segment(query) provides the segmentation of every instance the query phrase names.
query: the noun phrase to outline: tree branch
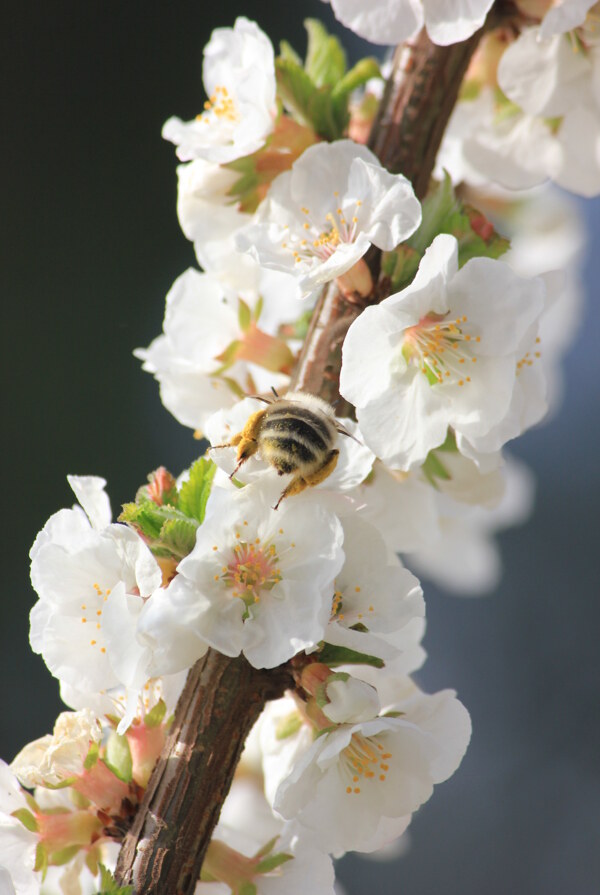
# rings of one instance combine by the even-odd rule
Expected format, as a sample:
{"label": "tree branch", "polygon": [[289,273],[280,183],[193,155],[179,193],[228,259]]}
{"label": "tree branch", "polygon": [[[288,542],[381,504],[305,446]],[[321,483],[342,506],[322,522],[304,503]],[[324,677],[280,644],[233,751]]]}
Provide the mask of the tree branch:
{"label": "tree branch", "polygon": [[[172,730],[119,857],[116,876],[119,885],[133,884],[136,895],[193,895],[202,862],[248,733],[267,701],[281,695],[292,683],[291,673],[284,667],[270,671],[254,670],[244,658],[231,659],[211,650],[191,670],[178,704]],[[436,156],[466,68],[484,30],[463,43],[441,48],[431,43],[425,32],[396,52],[392,71],[370,139],[370,146],[388,169],[405,174],[413,183],[417,197],[422,198],[427,190]],[[304,389],[333,402],[339,399],[339,377],[342,345],[347,329],[367,304],[379,302],[386,295],[377,286],[373,295],[356,303],[343,296],[332,283],[318,301],[291,386]],[[366,258],[377,282],[380,255],[373,249]],[[505,2],[496,3],[494,25]],[[350,408],[337,407],[339,415],[348,415]]]}

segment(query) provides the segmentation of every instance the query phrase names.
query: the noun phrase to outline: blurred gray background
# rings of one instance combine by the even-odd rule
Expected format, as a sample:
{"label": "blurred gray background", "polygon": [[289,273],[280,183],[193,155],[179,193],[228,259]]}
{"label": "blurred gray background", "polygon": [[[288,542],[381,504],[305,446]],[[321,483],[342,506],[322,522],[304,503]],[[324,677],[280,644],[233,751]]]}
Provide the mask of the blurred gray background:
{"label": "blurred gray background", "polygon": [[[276,45],[284,37],[303,52],[302,17],[314,14],[332,22],[329,7],[316,0],[301,5],[221,2],[215,7],[187,0],[174,4],[125,0],[76,0],[6,5],[0,30],[3,104],[2,193],[3,398],[5,403],[3,582],[0,664],[4,692],[0,714],[0,755],[8,760],[27,742],[50,731],[60,707],[55,682],[28,646],[28,612],[35,598],[28,581],[28,548],[50,514],[72,503],[66,473],[105,475],[115,513],[158,464],[178,472],[195,457],[197,445],[161,406],[155,382],[131,355],[134,347],[146,345],[161,329],[165,295],[175,277],[194,261],[192,249],[180,232],[175,213],[175,151],[159,137],[162,123],[171,113],[190,118],[203,100],[200,75],[201,51],[215,25],[230,25],[241,12],[257,20]],[[350,855],[337,868],[348,893],[476,895],[596,895],[600,890],[600,717],[599,606],[600,589],[599,362],[600,199],[581,204],[592,240],[584,269],[588,292],[587,317],[578,341],[568,357],[566,400],[559,417],[518,441],[513,450],[536,470],[539,494],[532,521],[501,536],[505,567],[501,587],[486,599],[452,599],[426,584],[429,658],[418,679],[428,691],[454,686],[473,717],[474,737],[460,770],[413,819],[410,853],[396,863],[367,862]],[[346,31],[342,37],[351,54],[360,44]]]}

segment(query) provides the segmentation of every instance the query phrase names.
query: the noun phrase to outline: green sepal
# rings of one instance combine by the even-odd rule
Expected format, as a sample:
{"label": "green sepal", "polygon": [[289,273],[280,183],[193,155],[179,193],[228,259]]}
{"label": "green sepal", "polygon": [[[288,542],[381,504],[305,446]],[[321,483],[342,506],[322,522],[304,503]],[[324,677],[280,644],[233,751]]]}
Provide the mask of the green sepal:
{"label": "green sepal", "polygon": [[237,895],[257,895],[257,888],[255,884],[251,882],[247,881],[242,883],[237,890]]}
{"label": "green sepal", "polygon": [[314,737],[315,740],[321,737],[337,730],[339,725],[333,724],[327,727],[322,728],[315,732]]}
{"label": "green sepal", "polygon": [[132,504],[125,504],[118,520],[128,524],[139,531],[148,541],[152,550],[158,554],[154,549],[163,547],[162,555],[171,555],[170,548],[162,544],[162,534],[167,522],[179,521],[197,526],[195,522],[181,510],[167,505],[160,506],[150,501],[140,505]]}
{"label": "green sepal", "polygon": [[97,763],[99,756],[99,743],[93,742],[90,747],[83,763],[84,770],[89,770]]}
{"label": "green sepal", "polygon": [[48,867],[48,856],[46,848],[42,843],[38,843],[36,847],[35,858],[34,871],[42,873],[42,879],[44,879],[46,875]]}
{"label": "green sepal", "polygon": [[51,853],[48,858],[49,863],[53,866],[61,866],[72,860],[81,849],[81,845],[72,845]]}
{"label": "green sepal", "polygon": [[188,479],[181,485],[179,496],[179,507],[184,514],[201,524],[204,520],[207,502],[211,492],[213,480],[216,472],[216,464],[212,461],[205,458],[200,458],[191,466]]}
{"label": "green sepal", "polygon": [[445,440],[442,444],[435,448],[435,451],[440,451],[450,453],[458,453],[458,448],[456,442],[456,437],[454,431],[450,429],[448,429],[447,435]]}
{"label": "green sepal", "polygon": [[351,630],[356,631],[360,633],[368,633],[369,629],[365,625],[360,622],[358,622],[353,625],[349,626]]}
{"label": "green sepal", "polygon": [[121,887],[117,884],[113,875],[110,870],[100,863],[98,866],[99,868],[101,877],[100,882],[101,889],[98,895],[133,895],[133,886],[131,885]]}
{"label": "green sepal", "polygon": [[144,717],[144,724],[146,728],[154,728],[160,726],[166,714],[167,707],[164,700],[160,699]]}
{"label": "green sepal", "polygon": [[128,741],[126,736],[112,732],[109,737],[106,748],[106,752],[103,760],[106,765],[117,778],[123,782],[128,783],[132,782],[132,757]]}
{"label": "green sepal", "polygon": [[292,859],[295,856],[285,853],[277,853],[268,856],[261,861],[259,863],[256,867],[256,872],[262,874],[268,873]]}
{"label": "green sepal", "polygon": [[385,664],[383,660],[377,657],[344,647],[325,643],[319,654],[320,661],[331,667],[338,665],[353,664],[363,664],[378,668],[383,668]]}
{"label": "green sepal", "polygon": [[86,866],[92,875],[92,876],[96,876],[99,871],[98,854],[98,848],[91,848],[86,853],[84,861]]}
{"label": "green sepal", "polygon": [[35,833],[39,831],[39,825],[33,814],[26,808],[20,808],[11,813],[11,816],[15,817],[28,830]]}
{"label": "green sepal", "polygon": [[38,805],[35,799],[32,794],[26,791],[22,791],[24,796],[27,804],[32,812],[32,813],[36,814],[40,810]]}
{"label": "green sepal", "polygon": [[451,476],[447,469],[437,456],[435,451],[430,451],[421,467],[421,469],[426,479],[435,487],[437,487],[436,480],[449,481]]}
{"label": "green sepal", "polygon": [[327,695],[327,686],[332,682],[338,680],[345,682],[351,677],[347,672],[335,672],[328,676],[326,680],[317,687],[314,698],[319,708],[323,708],[331,701]]}
{"label": "green sepal", "polygon": [[258,322],[264,306],[264,300],[262,296],[259,296],[256,302],[254,309],[252,313],[252,319],[254,322]]}
{"label": "green sepal", "polygon": [[60,790],[72,786],[76,779],[76,775],[61,781],[57,783],[52,783],[46,782],[44,785],[44,789],[52,791]]}
{"label": "green sepal", "polygon": [[393,293],[401,290],[411,283],[417,271],[422,255],[415,249],[405,244],[401,244],[395,249],[391,251],[383,253],[381,271],[384,277],[388,277],[390,281],[390,292]]}
{"label": "green sepal", "polygon": [[250,307],[240,298],[238,298],[238,321],[241,331],[245,333],[249,330],[252,320],[252,313]]}
{"label": "green sepal", "polygon": [[275,68],[278,94],[286,108],[303,124],[308,125],[312,124],[309,107],[311,98],[317,89],[300,63],[295,61],[289,57],[275,59]]}
{"label": "green sepal", "polygon": [[279,837],[277,835],[271,839],[256,852],[254,856],[255,859],[262,858],[270,853],[273,849]]}
{"label": "green sepal", "polygon": [[302,727],[302,719],[300,715],[296,710],[278,721],[275,731],[275,736],[277,740],[283,740],[295,734]]}
{"label": "green sepal", "polygon": [[304,69],[316,87],[328,86],[333,88],[345,76],[347,65],[345,52],[337,37],[328,33],[324,25],[317,19],[307,18],[304,23],[308,38],[306,59]]}
{"label": "green sepal", "polygon": [[216,358],[222,365],[214,371],[213,375],[218,376],[225,372],[235,363],[241,344],[240,340],[234,340]]}

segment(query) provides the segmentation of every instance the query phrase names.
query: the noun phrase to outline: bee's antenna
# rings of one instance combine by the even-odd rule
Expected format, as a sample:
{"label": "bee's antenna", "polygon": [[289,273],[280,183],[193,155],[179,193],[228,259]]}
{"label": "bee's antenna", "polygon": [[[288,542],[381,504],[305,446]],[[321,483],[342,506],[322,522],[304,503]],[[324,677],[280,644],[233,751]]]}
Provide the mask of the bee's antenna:
{"label": "bee's antenna", "polygon": [[358,444],[364,447],[364,444],[351,433],[342,425],[336,421],[336,431],[341,434],[343,434],[353,440]]}
{"label": "bee's antenna", "polygon": [[276,400],[280,399],[279,398],[279,396],[276,390],[273,386],[271,386],[271,390]]}

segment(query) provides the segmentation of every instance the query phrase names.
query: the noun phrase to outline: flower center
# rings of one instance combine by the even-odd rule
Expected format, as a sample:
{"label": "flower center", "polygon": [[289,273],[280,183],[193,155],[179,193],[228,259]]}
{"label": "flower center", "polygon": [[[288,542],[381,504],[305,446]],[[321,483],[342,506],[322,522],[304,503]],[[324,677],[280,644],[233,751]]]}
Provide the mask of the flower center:
{"label": "flower center", "polygon": [[335,210],[327,213],[324,221],[316,221],[311,215],[310,209],[302,206],[301,213],[306,218],[301,226],[305,232],[302,237],[290,232],[288,240],[282,244],[282,248],[289,249],[292,253],[296,264],[309,261],[315,257],[323,262],[333,255],[340,243],[352,243],[356,238],[358,227],[358,211],[362,204],[362,200],[356,200],[350,215],[339,204],[339,193],[334,191]]}
{"label": "flower center", "polygon": [[235,122],[238,117],[234,101],[228,92],[227,88],[223,86],[216,86],[212,95],[204,103],[204,112],[196,116],[196,120],[201,121],[208,124],[216,118],[222,121]]}
{"label": "flower center", "polygon": [[417,367],[427,378],[431,385],[447,382],[463,386],[471,381],[469,371],[478,360],[473,351],[473,344],[480,342],[480,336],[474,336],[468,332],[468,319],[466,315],[455,319],[448,319],[449,313],[445,315],[430,313],[419,320],[418,324],[408,328],[404,334],[402,353],[407,363]]}
{"label": "flower center", "polygon": [[274,545],[262,545],[260,539],[256,538],[252,544],[240,540],[234,547],[232,557],[228,565],[222,567],[222,576],[214,576],[223,580],[232,591],[232,596],[242,599],[248,607],[260,601],[261,591],[269,590],[281,580],[281,572],[278,566],[278,557]]}
{"label": "flower center", "polygon": [[346,787],[346,794],[359,794],[361,790],[361,784],[367,781],[377,781],[384,782],[389,768],[388,760],[392,757],[392,753],[385,751],[385,747],[374,737],[365,737],[359,733],[354,733],[350,742],[341,754],[341,767],[343,771],[343,775],[349,781]]}

